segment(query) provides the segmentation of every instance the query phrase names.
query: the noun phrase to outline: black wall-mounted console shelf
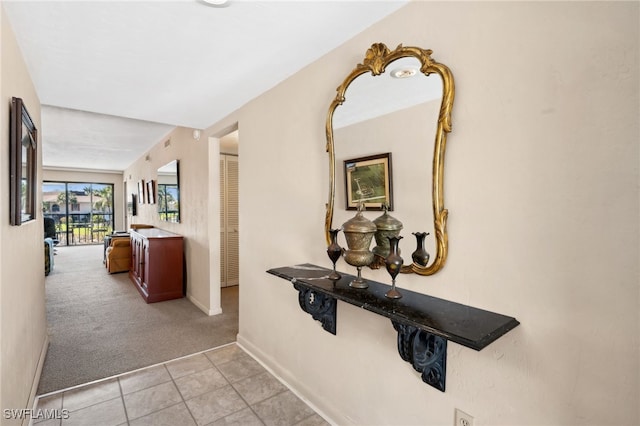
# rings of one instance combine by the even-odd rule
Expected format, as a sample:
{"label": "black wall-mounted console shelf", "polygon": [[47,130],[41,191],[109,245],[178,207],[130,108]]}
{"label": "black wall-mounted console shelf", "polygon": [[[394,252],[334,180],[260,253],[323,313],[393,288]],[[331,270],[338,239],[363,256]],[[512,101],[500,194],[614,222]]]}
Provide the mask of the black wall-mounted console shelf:
{"label": "black wall-mounted console shelf", "polygon": [[444,392],[446,375],[446,348],[448,340],[479,351],[520,324],[515,318],[407,290],[399,289],[404,296],[400,299],[390,299],[384,296],[391,286],[367,279],[370,288],[364,289],[350,288],[349,283],[356,277],[341,272],[342,278],[336,282],[326,278],[332,270],[311,264],[304,264],[295,266],[270,269],[266,272],[291,282],[299,293],[299,301],[301,308],[315,319],[321,322],[324,330],[336,335],[336,301],[340,300],[383,316],[389,318],[398,334],[398,350],[402,359],[408,362],[420,373],[424,382]]}

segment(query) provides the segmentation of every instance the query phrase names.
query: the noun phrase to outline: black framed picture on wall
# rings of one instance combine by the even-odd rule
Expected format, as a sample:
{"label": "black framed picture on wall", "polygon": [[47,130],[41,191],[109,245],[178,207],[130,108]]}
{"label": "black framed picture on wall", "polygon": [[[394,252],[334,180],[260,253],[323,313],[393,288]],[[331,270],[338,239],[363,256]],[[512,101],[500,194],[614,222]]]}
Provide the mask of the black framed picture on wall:
{"label": "black framed picture on wall", "polygon": [[10,114],[10,144],[9,148],[10,162],[10,174],[9,178],[10,186],[9,204],[10,212],[10,224],[18,226],[36,218],[36,193],[37,171],[37,143],[38,137],[36,127],[21,98],[13,97],[11,101]]}

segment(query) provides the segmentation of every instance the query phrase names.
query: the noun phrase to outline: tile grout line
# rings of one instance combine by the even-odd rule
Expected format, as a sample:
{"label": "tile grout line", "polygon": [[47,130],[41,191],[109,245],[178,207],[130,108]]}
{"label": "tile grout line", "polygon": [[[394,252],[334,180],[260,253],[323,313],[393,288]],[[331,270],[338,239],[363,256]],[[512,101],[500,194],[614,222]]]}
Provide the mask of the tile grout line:
{"label": "tile grout line", "polygon": [[[253,406],[261,403],[277,396],[285,393],[290,390],[285,386],[284,390],[254,403],[253,405],[248,402],[242,395],[234,385],[244,380],[258,376],[266,373],[270,376],[275,378],[268,370],[261,365],[263,371],[244,377],[241,379],[234,382],[229,381],[224,374],[220,372],[239,397],[242,399],[250,410],[263,425],[266,425],[265,421],[262,418],[254,409]],[[245,350],[238,346],[241,351],[241,356],[247,356],[249,359],[256,360],[248,354]],[[235,359],[220,364],[222,365],[235,361]],[[212,360],[210,360],[216,368],[218,368]],[[236,413],[240,411],[239,409]]]}
{"label": "tile grout line", "polygon": [[[266,425],[264,421],[240,393],[231,382],[218,367],[214,361],[205,353],[203,353],[214,369],[223,377],[227,384],[238,396],[246,405],[246,407],[252,412],[262,425]],[[214,420],[212,422],[205,424],[205,426],[210,425],[221,419],[223,419],[239,412],[245,409],[245,406],[243,408]],[[185,403],[187,409],[198,426],[199,425],[188,406],[181,392],[178,390]],[[257,373],[241,379],[243,380],[247,378],[254,377],[264,373]],[[222,363],[220,365],[227,364],[236,360],[235,358]],[[191,399],[197,398],[199,396],[215,391],[215,389],[197,396],[195,396]],[[242,349],[242,353],[246,355],[246,354]],[[242,380],[239,380],[234,383],[237,383]],[[172,375],[169,376],[174,380]],[[266,397],[263,401],[267,399]],[[281,394],[279,393],[275,395]]]}
{"label": "tile grout line", "polygon": [[[243,401],[260,422],[261,423],[266,426],[266,424],[259,414],[255,411],[252,405],[248,403],[248,402],[236,388],[233,383],[229,382],[229,383],[232,388],[236,393]],[[263,373],[259,373],[251,376],[249,376],[246,378],[253,377]],[[270,398],[267,398],[262,401],[264,401]],[[234,382],[237,383],[241,380]],[[241,411],[242,410],[238,410],[237,412]]]}
{"label": "tile grout line", "polygon": [[[175,383],[175,379],[169,370],[166,364],[167,363],[163,364],[163,365],[169,376],[172,382],[179,394],[182,401],[182,402],[187,410],[193,421],[196,426],[200,426],[199,425],[193,414],[189,408],[189,407],[177,384]],[[205,356],[210,363],[210,361],[206,355]]]}
{"label": "tile grout line", "polygon": [[104,400],[98,401],[89,405],[85,406],[72,410],[68,410],[69,414],[78,412],[86,409],[91,408],[96,406],[119,398],[122,399],[120,396],[115,396]]}
{"label": "tile grout line", "polygon": [[281,383],[310,408],[319,416],[326,422],[332,425],[335,423],[328,422],[324,415],[320,414],[322,412],[303,395],[294,387],[289,385],[288,381],[283,378],[272,369],[272,368],[255,356],[253,354],[249,349],[236,341],[236,345],[245,353],[257,362],[267,371]]}
{"label": "tile grout line", "polygon": [[[211,358],[208,357],[205,352],[205,357],[225,380],[227,382],[227,386],[231,387],[231,388],[245,404],[256,417],[262,425],[266,425],[262,418],[255,412],[251,406],[240,393],[233,385],[233,384],[224,374],[218,367]],[[245,409],[244,406],[243,408],[234,412],[228,414],[212,421],[204,426],[210,425],[221,419],[223,419],[239,412]],[[236,360],[234,359],[221,363],[221,365],[230,363]],[[263,373],[259,373],[246,377],[253,377],[257,375]],[[192,416],[193,416],[187,405],[187,408]],[[198,425],[197,420],[195,425]],[[186,400],[185,403],[186,406]]]}
{"label": "tile grout line", "polygon": [[[63,392],[61,395],[61,410],[65,409],[64,408],[64,406],[65,396]],[[62,426],[62,419],[60,419],[60,426]]]}
{"label": "tile grout line", "polygon": [[294,425],[292,426],[294,426],[298,425],[307,420],[311,418],[315,415],[319,415],[318,416],[320,415],[318,414],[314,411],[314,413],[302,419]]}
{"label": "tile grout line", "polygon": [[[297,422],[296,425],[316,415],[319,415],[316,410],[311,407],[305,400],[301,398],[292,391],[289,386],[272,373],[265,365],[258,361],[243,348],[239,345],[236,346],[243,352],[241,356],[245,356],[259,364],[264,371],[247,376],[230,384],[234,390],[246,404],[263,425],[267,425],[266,424],[260,415],[254,410],[253,406],[260,404],[268,400],[283,394],[290,392],[303,403],[313,411],[313,413]],[[284,385],[285,389],[261,400],[254,403],[253,405],[249,404],[236,388],[235,384],[247,379],[258,376],[265,373],[272,377],[280,383]],[[234,361],[232,360],[221,364],[225,364]]]}
{"label": "tile grout line", "polygon": [[[173,382],[173,378],[165,364],[159,364],[152,367],[156,367],[163,366],[169,377],[170,380],[148,386],[144,388],[133,391],[126,395],[132,395],[136,393],[145,391],[154,387],[160,386],[170,382],[174,384],[178,393],[183,401],[184,403],[184,400],[175,382]],[[134,418],[129,420],[129,423],[151,415],[157,413],[161,411],[181,404],[181,402],[179,402],[167,406]],[[152,368],[151,366],[147,368]],[[123,398],[124,401],[124,395]]]}
{"label": "tile grout line", "polygon": [[127,425],[131,424],[130,423],[129,419],[128,412],[125,401],[124,396],[122,385],[119,378],[118,377],[117,381],[120,392],[120,397],[122,402],[125,415],[125,417]]}
{"label": "tile grout line", "polygon": [[[242,396],[235,388],[231,382],[223,373],[218,367],[214,361],[205,353],[204,355],[213,366],[220,375],[224,378],[227,383],[227,386],[231,387],[233,390],[253,413],[260,422],[264,425],[264,423],[260,417],[253,410],[246,400]],[[227,414],[227,415],[214,420],[211,422],[206,424],[205,426],[210,425],[221,419],[223,419],[227,417],[237,413],[245,409],[246,408],[241,409],[236,411],[232,413]],[[222,363],[220,365],[229,363],[234,360],[230,360]]]}
{"label": "tile grout line", "polygon": [[[163,367],[169,378],[169,380],[142,388],[129,393],[132,394],[144,391],[153,387],[168,383],[172,383],[181,399],[181,402],[175,403],[135,418],[129,420],[137,420],[175,406],[182,404],[184,404],[191,417],[197,426],[198,424],[187,404],[186,401],[175,380],[191,375],[200,373],[205,370],[198,371],[176,378],[174,378],[169,369],[167,364],[182,359],[188,358],[200,354],[200,352],[189,356],[182,357],[159,364],[138,370],[141,371],[156,367]],[[215,368],[212,361],[205,355],[208,362]],[[218,349],[216,347],[205,352]],[[229,346],[227,345],[223,345],[219,347]]]}

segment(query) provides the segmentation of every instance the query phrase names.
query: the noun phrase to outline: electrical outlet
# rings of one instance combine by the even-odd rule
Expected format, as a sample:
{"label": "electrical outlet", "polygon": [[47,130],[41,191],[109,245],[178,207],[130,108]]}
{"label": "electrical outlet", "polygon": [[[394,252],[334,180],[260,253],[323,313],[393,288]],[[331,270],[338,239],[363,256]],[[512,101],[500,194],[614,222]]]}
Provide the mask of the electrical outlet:
{"label": "electrical outlet", "polygon": [[458,409],[455,409],[454,426],[473,426],[474,424],[474,418],[470,415]]}

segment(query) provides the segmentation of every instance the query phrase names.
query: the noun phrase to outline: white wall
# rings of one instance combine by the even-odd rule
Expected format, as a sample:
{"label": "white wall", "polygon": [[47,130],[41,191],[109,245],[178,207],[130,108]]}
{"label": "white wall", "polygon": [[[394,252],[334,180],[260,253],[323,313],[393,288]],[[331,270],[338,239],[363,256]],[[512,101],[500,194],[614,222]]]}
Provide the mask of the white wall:
{"label": "white wall", "polygon": [[[0,193],[2,197],[0,212],[0,409],[18,409],[31,407],[47,346],[44,281],[44,254],[43,241],[44,231],[41,211],[36,211],[36,220],[17,226],[9,226],[9,107],[13,96],[22,98],[39,132],[39,144],[42,138],[40,103],[9,23],[1,6],[0,9],[0,151]],[[38,150],[38,171],[36,187],[40,188],[42,177],[41,161],[42,149]],[[2,424],[20,424],[20,420],[7,420],[2,412]],[[36,207],[41,204],[41,192],[37,191]]]}
{"label": "white wall", "polygon": [[[338,424],[451,425],[456,406],[476,417],[476,425],[640,424],[639,393],[638,190],[638,3],[598,2],[413,2],[312,64],[208,130],[214,133],[236,120],[242,133],[240,183],[241,237],[240,342]],[[338,86],[373,42],[384,42],[392,49],[400,43],[434,49],[434,58],[452,68],[456,85],[453,127],[448,143],[445,176],[445,205],[449,210],[450,253],[445,268],[433,277],[402,276],[399,286],[516,317],[522,324],[480,352],[449,343],[446,394],[427,387],[396,352],[395,333],[389,320],[339,302],[336,337],[326,332],[298,307],[297,293],[288,282],[264,273],[269,268],[310,262],[328,266],[323,231],[328,169],[324,135],[325,115]]]}
{"label": "white wall", "polygon": [[[137,184],[142,178],[146,182],[151,179],[157,180],[157,169],[173,160],[179,160],[180,197],[180,223],[160,221],[157,212],[157,204],[137,204],[137,216],[130,217],[130,223],[140,223],[149,224],[183,236],[186,264],[187,296],[192,302],[207,314],[216,314],[220,312],[219,275],[214,283],[210,283],[209,256],[209,228],[210,224],[208,199],[209,185],[209,160],[208,141],[205,136],[196,141],[192,135],[192,129],[177,128],[166,139],[171,141],[166,145],[164,140],[155,145],[146,155],[139,159],[124,171],[124,178],[127,183],[128,190],[137,193]],[[215,223],[219,225],[219,218],[217,218]],[[217,291],[209,292],[212,287]]]}

